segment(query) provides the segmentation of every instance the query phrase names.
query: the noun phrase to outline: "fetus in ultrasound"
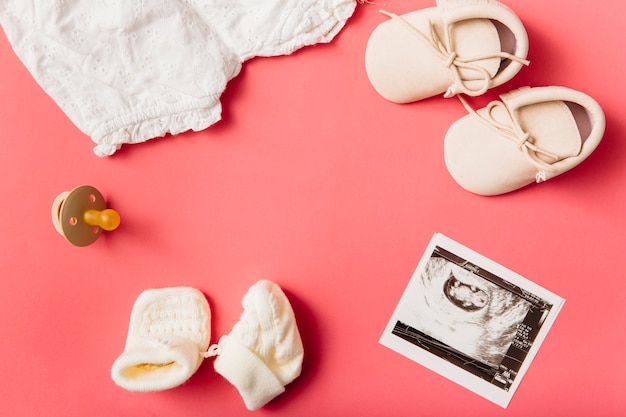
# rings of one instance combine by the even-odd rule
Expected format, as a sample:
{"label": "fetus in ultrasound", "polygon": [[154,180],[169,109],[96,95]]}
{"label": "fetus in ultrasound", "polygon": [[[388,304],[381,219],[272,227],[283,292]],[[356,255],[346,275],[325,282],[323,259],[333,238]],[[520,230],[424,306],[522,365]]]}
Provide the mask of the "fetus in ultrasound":
{"label": "fetus in ultrasound", "polygon": [[487,293],[474,285],[464,283],[451,274],[447,281],[445,282],[443,291],[449,301],[458,307],[468,311],[476,311],[486,306],[489,300],[489,297]]}
{"label": "fetus in ultrasound", "polygon": [[429,260],[414,289],[412,297],[414,301],[403,314],[402,320],[413,327],[457,350],[492,367],[499,366],[516,334],[517,328],[531,308],[531,304],[523,298],[456,264],[438,256],[433,256]]}

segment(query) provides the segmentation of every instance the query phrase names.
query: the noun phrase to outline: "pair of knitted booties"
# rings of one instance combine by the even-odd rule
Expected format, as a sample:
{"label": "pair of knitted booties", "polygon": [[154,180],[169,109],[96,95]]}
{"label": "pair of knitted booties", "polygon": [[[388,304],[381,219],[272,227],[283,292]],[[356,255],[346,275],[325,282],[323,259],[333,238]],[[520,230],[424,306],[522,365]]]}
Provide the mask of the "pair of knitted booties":
{"label": "pair of knitted booties", "polygon": [[293,311],[287,297],[278,285],[269,281],[261,280],[251,287],[242,300],[243,313],[229,334],[221,337],[218,344],[209,346],[211,337],[211,311],[205,296],[196,289],[188,287],[177,287],[147,290],[140,294],[132,309],[128,334],[124,351],[115,361],[111,370],[112,377],[116,384],[130,391],[159,391],[175,387],[187,381],[197,370],[205,358],[216,356],[214,370],[236,387],[249,411],[258,409],[285,391],[285,386],[300,375],[303,357],[303,347]]}
{"label": "pair of knitted booties", "polygon": [[456,182],[468,191],[482,195],[498,195],[518,189],[534,182],[541,182],[566,172],[586,159],[599,144],[605,129],[605,116],[599,104],[586,94],[566,87],[524,87],[500,96],[501,101],[494,101],[482,109],[474,110],[463,96],[482,96],[488,89],[502,85],[527,65],[528,37],[522,22],[512,10],[494,0],[437,0],[437,7],[423,9],[400,16],[381,11],[392,19],[379,25],[372,33],[368,42],[365,57],[366,70],[370,81],[378,93],[392,102],[407,103],[442,94],[446,97],[458,96],[469,113],[451,126],[445,137],[444,150],[446,167]]}

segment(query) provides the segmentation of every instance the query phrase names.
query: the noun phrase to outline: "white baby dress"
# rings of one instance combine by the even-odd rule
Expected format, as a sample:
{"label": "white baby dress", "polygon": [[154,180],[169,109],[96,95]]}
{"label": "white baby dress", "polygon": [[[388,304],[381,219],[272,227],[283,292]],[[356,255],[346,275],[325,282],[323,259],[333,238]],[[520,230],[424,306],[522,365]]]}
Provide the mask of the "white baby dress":
{"label": "white baby dress", "polygon": [[90,136],[96,144],[94,151],[98,156],[113,155],[123,144],[141,142],[170,133],[205,129],[221,119],[220,98],[230,80],[239,74],[243,62],[255,56],[272,56],[289,54],[301,47],[332,40],[352,14],[356,4],[354,0],[30,0],[0,0],[0,22],[15,52],[36,80],[81,131]]}

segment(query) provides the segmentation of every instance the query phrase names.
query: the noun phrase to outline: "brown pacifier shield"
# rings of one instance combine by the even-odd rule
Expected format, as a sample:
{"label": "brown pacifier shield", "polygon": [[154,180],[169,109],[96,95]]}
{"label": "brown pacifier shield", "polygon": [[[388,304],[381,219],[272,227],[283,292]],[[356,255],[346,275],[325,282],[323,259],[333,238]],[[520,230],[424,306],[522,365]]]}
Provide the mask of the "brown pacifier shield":
{"label": "brown pacifier shield", "polygon": [[89,245],[98,239],[103,230],[100,227],[87,224],[84,218],[84,214],[90,209],[101,211],[106,209],[106,203],[101,193],[96,189],[90,186],[80,186],[71,191],[61,204],[59,211],[59,220],[63,234],[69,242],[77,246],[85,246]]}

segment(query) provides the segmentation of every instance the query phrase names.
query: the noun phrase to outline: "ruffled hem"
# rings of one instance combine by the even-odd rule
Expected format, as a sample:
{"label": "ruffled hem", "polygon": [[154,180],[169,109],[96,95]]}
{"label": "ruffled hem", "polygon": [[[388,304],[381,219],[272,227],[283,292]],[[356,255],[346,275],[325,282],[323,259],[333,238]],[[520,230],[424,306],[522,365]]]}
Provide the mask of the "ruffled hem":
{"label": "ruffled hem", "polygon": [[[275,44],[268,45],[269,50],[253,51],[251,56],[272,56],[281,54],[288,55],[301,48],[319,43],[329,43],[344,27],[347,21],[354,13],[356,6],[356,0],[291,0],[290,5],[286,7],[283,22],[277,29]],[[243,59],[251,58],[247,56]]]}
{"label": "ruffled hem", "polygon": [[144,142],[151,139],[162,137],[169,133],[173,135],[191,130],[196,131],[203,130],[220,121],[222,109],[220,101],[212,98],[205,100],[201,100],[190,103],[180,104],[169,108],[164,111],[160,109],[145,110],[140,114],[125,115],[107,123],[99,128],[91,136],[96,145],[93,152],[100,157],[111,156],[125,144],[135,144]]}
{"label": "ruffled hem", "polygon": [[319,5],[320,0],[312,0],[310,4],[297,0],[295,6],[297,13],[293,13],[285,24],[283,31],[283,36],[288,37],[291,33],[294,38],[293,43],[304,45],[312,45],[316,43],[329,43],[342,30],[348,20],[352,15],[356,7],[356,0],[322,0],[322,6]]}

